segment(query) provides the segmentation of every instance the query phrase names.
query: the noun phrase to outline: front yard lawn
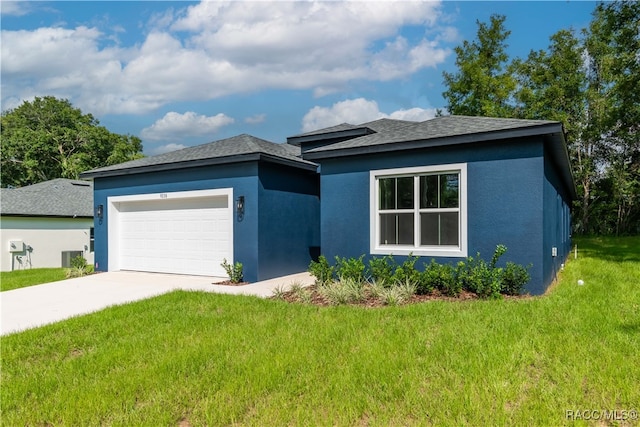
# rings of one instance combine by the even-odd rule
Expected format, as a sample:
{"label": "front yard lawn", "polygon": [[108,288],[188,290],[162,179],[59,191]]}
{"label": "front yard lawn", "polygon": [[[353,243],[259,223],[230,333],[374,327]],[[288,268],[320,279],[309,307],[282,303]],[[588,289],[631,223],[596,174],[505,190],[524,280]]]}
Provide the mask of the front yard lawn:
{"label": "front yard lawn", "polygon": [[66,268],[38,268],[36,269],[19,270],[7,272],[0,272],[0,291],[6,291],[14,289],[66,279]]}
{"label": "front yard lawn", "polygon": [[[543,297],[498,300],[436,301],[395,307],[369,308],[350,306],[324,307],[269,299],[191,292],[176,292],[2,338],[2,386],[0,392],[3,425],[332,425],[589,425],[636,425],[640,398],[640,237],[623,239],[580,239],[578,260],[570,259],[558,285]],[[619,417],[618,421],[601,419],[607,414]]]}

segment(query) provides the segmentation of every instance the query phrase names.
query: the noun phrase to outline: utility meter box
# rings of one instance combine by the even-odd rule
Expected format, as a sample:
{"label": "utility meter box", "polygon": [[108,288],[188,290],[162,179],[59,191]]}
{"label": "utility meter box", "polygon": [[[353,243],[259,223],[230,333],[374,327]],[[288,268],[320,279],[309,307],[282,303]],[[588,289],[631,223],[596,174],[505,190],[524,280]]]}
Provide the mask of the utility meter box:
{"label": "utility meter box", "polygon": [[23,252],[24,250],[24,244],[22,240],[11,240],[7,243],[9,243],[9,252]]}

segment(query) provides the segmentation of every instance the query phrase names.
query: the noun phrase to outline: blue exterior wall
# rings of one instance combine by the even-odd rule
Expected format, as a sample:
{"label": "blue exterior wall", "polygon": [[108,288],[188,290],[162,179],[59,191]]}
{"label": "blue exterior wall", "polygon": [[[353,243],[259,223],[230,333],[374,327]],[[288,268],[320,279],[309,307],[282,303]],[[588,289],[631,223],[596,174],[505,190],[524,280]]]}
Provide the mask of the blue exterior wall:
{"label": "blue exterior wall", "polygon": [[[282,240],[272,239],[268,232],[262,234],[264,242],[271,241],[271,246],[267,244],[259,245],[261,237],[258,228],[268,229],[273,226],[276,230],[282,227],[281,222],[293,214],[290,210],[286,216],[281,214],[271,217],[275,210],[263,196],[260,206],[263,185],[259,179],[259,162],[241,163],[103,178],[95,178],[94,183],[94,205],[105,205],[104,220],[95,222],[95,260],[98,271],[106,271],[108,264],[108,226],[107,197],[138,194],[229,188],[233,188],[234,199],[241,195],[245,196],[245,215],[241,218],[234,214],[234,261],[243,263],[245,280],[252,282],[272,277],[276,274],[293,272],[288,259],[282,256],[283,249],[276,246],[282,244]],[[303,197],[297,192],[277,191],[278,185],[284,185],[295,178],[295,170],[284,172],[286,179],[278,179],[276,171],[272,173],[274,179],[267,179],[269,191],[277,194],[281,206],[290,206],[298,203],[304,205],[303,214],[308,216],[304,221],[317,222],[318,210],[317,189],[315,197]],[[296,248],[310,245],[314,237],[310,231],[309,235],[299,232],[295,234],[288,234],[286,244]],[[301,263],[302,256],[294,257],[293,265],[296,270]],[[304,271],[308,265],[308,260],[305,267],[299,271]],[[298,172],[306,176],[308,172]]]}
{"label": "blue exterior wall", "polygon": [[[544,223],[545,181],[544,145],[542,138],[533,138],[514,141],[480,143],[463,146],[446,147],[372,155],[367,155],[321,160],[321,251],[331,262],[335,256],[354,257],[369,253],[370,226],[369,171],[372,170],[458,163],[467,163],[468,253],[473,256],[479,251],[483,258],[489,260],[498,244],[504,244],[509,249],[500,262],[512,261],[524,265],[532,264],[531,279],[526,289],[533,294],[543,293],[549,283],[547,279],[544,246],[544,236],[547,231]],[[435,258],[439,262],[457,262],[460,258]],[[429,262],[432,257],[424,257],[424,262]]]}
{"label": "blue exterior wall", "polygon": [[[544,283],[550,284],[556,277],[571,250],[571,240],[570,199],[568,190],[562,185],[559,177],[548,156],[546,156],[544,167],[544,231],[543,242],[544,264],[543,272],[544,278]],[[557,255],[553,257],[552,252],[553,247],[557,248]]]}
{"label": "blue exterior wall", "polygon": [[259,255],[259,269],[261,280],[306,271],[310,265],[313,248],[320,247],[320,224],[319,175],[314,172],[307,172],[290,168],[283,168],[272,164],[262,163],[259,168],[259,227],[258,249]]}

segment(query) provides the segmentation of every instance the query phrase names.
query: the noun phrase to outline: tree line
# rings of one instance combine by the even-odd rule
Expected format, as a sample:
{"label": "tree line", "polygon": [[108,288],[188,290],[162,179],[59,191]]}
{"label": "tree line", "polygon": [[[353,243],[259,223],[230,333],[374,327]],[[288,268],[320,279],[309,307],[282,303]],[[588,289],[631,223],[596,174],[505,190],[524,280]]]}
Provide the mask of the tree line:
{"label": "tree line", "polygon": [[[489,23],[479,22],[476,39],[464,42],[455,48],[457,72],[443,72],[448,114],[554,120],[563,122],[578,195],[573,207],[574,232],[581,234],[640,234],[640,78],[640,2],[618,1],[597,4],[588,27],[580,30],[566,29],[553,34],[547,49],[530,52],[526,58],[510,59],[507,51],[510,32],[506,27],[506,16],[492,15]],[[137,136],[112,134],[90,114],[84,114],[68,101],[46,96],[23,104],[15,109],[2,112],[0,119],[1,136],[0,185],[18,187],[60,177],[77,178],[80,172],[142,157],[142,142]]]}
{"label": "tree line", "polygon": [[478,22],[477,37],[472,41],[465,41],[455,49],[457,71],[443,74],[446,90],[443,95],[448,103],[447,109],[450,114],[550,120],[560,121],[565,125],[566,138],[578,194],[573,210],[574,231],[580,234],[639,234],[640,228],[640,1],[617,1],[597,4],[588,27],[579,31],[564,29],[550,37],[549,47],[545,50],[531,51],[527,57],[510,60],[507,54],[509,32],[503,15],[492,15],[488,23]]}

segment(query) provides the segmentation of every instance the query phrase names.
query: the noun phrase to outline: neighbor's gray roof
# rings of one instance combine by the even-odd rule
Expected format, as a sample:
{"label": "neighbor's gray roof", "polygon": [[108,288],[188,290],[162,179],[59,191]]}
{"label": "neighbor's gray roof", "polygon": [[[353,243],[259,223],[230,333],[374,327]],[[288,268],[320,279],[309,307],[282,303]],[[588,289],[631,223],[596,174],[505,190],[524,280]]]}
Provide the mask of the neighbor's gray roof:
{"label": "neighbor's gray roof", "polygon": [[20,188],[0,188],[0,214],[10,216],[35,216],[58,217],[93,217],[93,183],[86,181],[64,179],[60,178]]}
{"label": "neighbor's gray roof", "polygon": [[287,144],[278,144],[248,135],[243,134],[229,138],[154,156],[139,159],[115,165],[96,169],[82,173],[81,178],[88,178],[129,174],[172,169],[248,161],[261,160],[285,164],[292,166],[315,171],[317,167],[315,163],[304,160],[300,157],[300,148]]}
{"label": "neighbor's gray roof", "polygon": [[[410,122],[385,119],[363,124],[358,127],[370,127],[375,133],[311,149],[305,153],[304,158],[312,159],[363,153],[364,152],[394,151],[401,148],[400,143],[412,143],[410,149],[414,146],[425,146],[444,145],[485,140],[543,134],[553,132],[562,132],[562,125],[558,122],[551,121],[463,116],[444,116],[421,122]],[[322,134],[319,130],[315,134]]]}

